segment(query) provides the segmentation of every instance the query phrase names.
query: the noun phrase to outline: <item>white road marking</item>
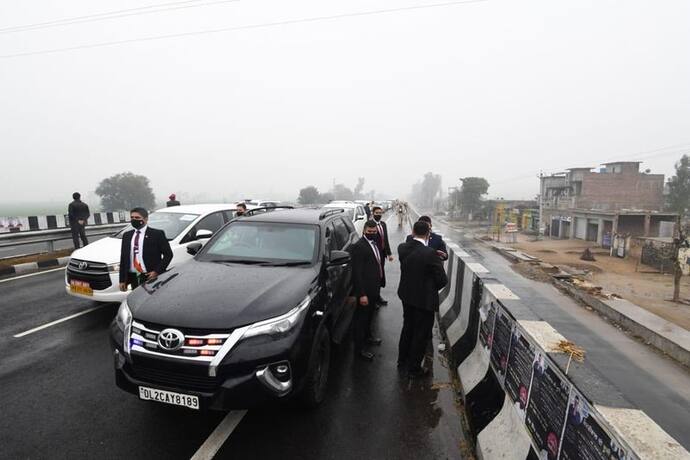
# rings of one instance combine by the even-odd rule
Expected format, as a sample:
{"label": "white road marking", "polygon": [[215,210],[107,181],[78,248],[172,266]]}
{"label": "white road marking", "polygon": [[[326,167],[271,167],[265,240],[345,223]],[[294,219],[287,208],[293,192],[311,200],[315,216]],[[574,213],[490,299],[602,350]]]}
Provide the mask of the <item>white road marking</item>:
{"label": "white road marking", "polygon": [[92,312],[101,308],[106,305],[104,304],[74,314],[61,319],[56,320],[21,333],[17,334],[12,337],[16,338],[20,338],[39,331],[47,328]]}
{"label": "white road marking", "polygon": [[193,456],[190,460],[211,460],[215,455],[246,414],[248,410],[243,410],[239,411],[231,411],[216,428],[209,437]]}
{"label": "white road marking", "polygon": [[61,267],[53,269],[52,269],[39,272],[30,274],[23,275],[7,279],[1,280],[0,279],[0,283],[4,283],[20,279],[25,278],[36,276],[61,270],[65,270],[65,267]]}

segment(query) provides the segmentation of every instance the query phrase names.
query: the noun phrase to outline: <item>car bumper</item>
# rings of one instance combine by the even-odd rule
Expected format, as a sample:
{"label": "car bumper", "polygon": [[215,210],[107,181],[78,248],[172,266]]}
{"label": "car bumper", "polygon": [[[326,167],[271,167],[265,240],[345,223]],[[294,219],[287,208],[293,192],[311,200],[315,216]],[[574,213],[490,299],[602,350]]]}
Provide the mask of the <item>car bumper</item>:
{"label": "car bumper", "polygon": [[65,289],[66,293],[72,296],[80,298],[102,302],[114,302],[119,303],[126,299],[131,291],[128,287],[128,291],[120,291],[119,286],[119,273],[111,273],[108,275],[110,279],[110,286],[105,289],[92,289],[92,295],[88,295],[71,291],[68,279],[68,275],[66,272],[65,277]]}

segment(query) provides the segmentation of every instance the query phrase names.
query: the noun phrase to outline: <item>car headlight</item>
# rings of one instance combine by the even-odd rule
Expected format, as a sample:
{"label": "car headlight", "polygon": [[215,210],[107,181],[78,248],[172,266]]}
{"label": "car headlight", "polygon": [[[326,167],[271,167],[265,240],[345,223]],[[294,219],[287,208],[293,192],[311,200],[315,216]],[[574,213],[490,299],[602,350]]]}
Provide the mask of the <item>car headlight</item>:
{"label": "car headlight", "polygon": [[243,335],[243,339],[261,335],[279,336],[290,332],[297,324],[307,310],[311,301],[311,297],[306,297],[299,305],[283,315],[253,324]]}
{"label": "car headlight", "polygon": [[130,350],[130,334],[133,317],[129,308],[126,300],[121,303],[118,312],[116,316],[116,323],[118,327],[123,333],[123,349],[126,354],[129,354]]}
{"label": "car headlight", "polygon": [[120,264],[118,263],[114,263],[116,264],[109,264],[107,267],[109,272],[113,273],[118,273],[120,270]]}

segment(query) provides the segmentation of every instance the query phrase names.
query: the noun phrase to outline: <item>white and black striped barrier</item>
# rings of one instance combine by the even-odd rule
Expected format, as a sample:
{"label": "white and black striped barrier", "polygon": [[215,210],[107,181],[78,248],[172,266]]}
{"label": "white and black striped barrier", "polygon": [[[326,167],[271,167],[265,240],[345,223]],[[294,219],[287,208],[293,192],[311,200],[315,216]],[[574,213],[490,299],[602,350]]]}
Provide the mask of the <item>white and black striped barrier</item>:
{"label": "white and black striped barrier", "polygon": [[[20,217],[0,216],[0,233],[11,233],[27,231],[34,231],[70,228],[68,215],[43,215],[41,216],[28,216]],[[123,223],[127,223],[129,217],[127,212],[123,211],[115,212],[97,212],[92,214],[86,224],[90,226]]]}
{"label": "white and black striped barrier", "polygon": [[469,421],[479,457],[485,459],[625,459],[689,459],[690,454],[677,442],[644,413],[622,398],[617,390],[585,366],[572,360],[558,345],[566,339],[546,322],[540,320],[521,300],[469,254],[457,245],[449,243],[449,260],[447,266],[450,283],[441,293],[442,300],[437,321],[447,342],[448,358],[458,375]]}

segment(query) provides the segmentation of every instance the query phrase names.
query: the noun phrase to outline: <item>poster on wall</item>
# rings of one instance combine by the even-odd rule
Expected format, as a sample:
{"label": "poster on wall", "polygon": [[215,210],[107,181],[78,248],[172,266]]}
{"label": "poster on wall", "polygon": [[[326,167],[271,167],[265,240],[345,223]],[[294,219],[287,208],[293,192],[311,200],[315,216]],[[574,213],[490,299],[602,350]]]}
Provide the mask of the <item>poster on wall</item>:
{"label": "poster on wall", "polygon": [[513,320],[503,308],[498,308],[496,315],[493,336],[493,345],[491,349],[490,360],[491,365],[502,386],[504,384],[511,342],[511,334],[514,324]]}
{"label": "poster on wall", "polygon": [[604,424],[600,422],[589,403],[574,387],[570,394],[566,423],[562,441],[560,458],[566,460],[632,460],[636,458],[630,449],[603,428]]}
{"label": "poster on wall", "polygon": [[494,325],[497,309],[497,305],[495,301],[490,301],[480,308],[480,320],[479,338],[480,342],[486,350],[490,350],[492,346],[493,342]]}
{"label": "poster on wall", "polygon": [[528,402],[529,391],[532,375],[532,367],[535,357],[535,348],[530,341],[528,341],[522,329],[515,323],[511,335],[511,343],[506,372],[505,383],[505,388],[522,420],[525,419],[526,410]]}
{"label": "poster on wall", "polygon": [[542,351],[537,351],[532,366],[532,378],[528,404],[526,414],[526,425],[540,458],[546,460],[556,460],[558,457],[571,387],[570,383],[557,372],[554,365],[547,358]]}

